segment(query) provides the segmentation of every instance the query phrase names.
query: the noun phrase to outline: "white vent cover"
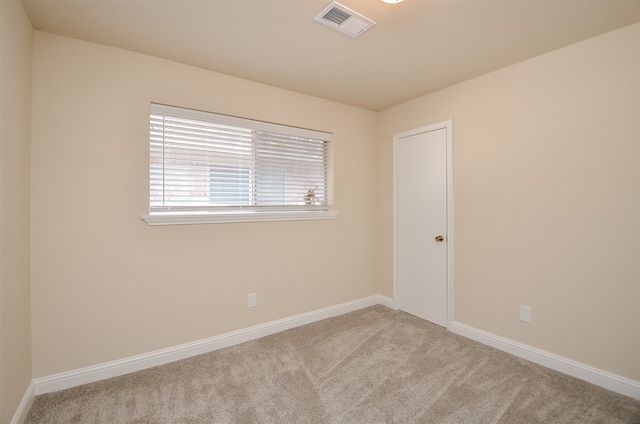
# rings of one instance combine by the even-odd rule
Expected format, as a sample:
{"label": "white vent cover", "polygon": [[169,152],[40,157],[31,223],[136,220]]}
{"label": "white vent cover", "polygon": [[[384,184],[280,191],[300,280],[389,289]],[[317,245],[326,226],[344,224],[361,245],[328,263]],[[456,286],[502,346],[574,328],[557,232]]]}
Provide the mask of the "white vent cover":
{"label": "white vent cover", "polygon": [[337,30],[354,38],[357,37],[375,25],[375,22],[334,1],[330,4],[315,17],[314,20]]}

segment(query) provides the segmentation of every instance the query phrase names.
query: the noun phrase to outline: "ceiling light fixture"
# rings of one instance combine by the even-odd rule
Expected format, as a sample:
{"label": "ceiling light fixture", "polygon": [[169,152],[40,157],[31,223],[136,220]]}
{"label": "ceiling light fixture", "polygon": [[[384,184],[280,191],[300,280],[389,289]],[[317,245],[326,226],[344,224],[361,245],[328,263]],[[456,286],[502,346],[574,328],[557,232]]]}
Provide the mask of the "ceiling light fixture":
{"label": "ceiling light fixture", "polygon": [[392,4],[396,4],[401,2],[405,0],[381,0],[385,3]]}

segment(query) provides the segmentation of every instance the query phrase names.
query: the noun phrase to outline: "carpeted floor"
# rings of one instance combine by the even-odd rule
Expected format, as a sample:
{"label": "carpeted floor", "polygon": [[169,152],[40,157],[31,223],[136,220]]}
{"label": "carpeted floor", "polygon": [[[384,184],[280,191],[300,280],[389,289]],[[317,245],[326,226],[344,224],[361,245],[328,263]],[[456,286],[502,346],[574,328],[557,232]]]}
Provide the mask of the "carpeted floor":
{"label": "carpeted floor", "polygon": [[225,423],[500,423],[508,424],[563,423],[640,424],[640,402],[550,370],[464,338],[416,317],[381,306],[375,306],[199,356],[127,375],[58,392],[37,396],[25,424],[60,423],[158,424]]}

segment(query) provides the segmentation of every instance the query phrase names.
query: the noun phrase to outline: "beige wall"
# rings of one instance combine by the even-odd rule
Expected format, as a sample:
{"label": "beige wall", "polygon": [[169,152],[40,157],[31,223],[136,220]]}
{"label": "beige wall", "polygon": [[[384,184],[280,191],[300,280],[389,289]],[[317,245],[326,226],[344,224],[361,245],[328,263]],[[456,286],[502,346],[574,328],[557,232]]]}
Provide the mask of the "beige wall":
{"label": "beige wall", "polygon": [[[40,377],[170,347],[376,294],[374,271],[375,135],[377,113],[326,101],[147,56],[36,31],[34,40],[32,172],[32,270],[34,377]],[[332,132],[334,144],[335,208],[340,213],[336,220],[264,223],[248,223],[151,227],[139,218],[148,212],[148,114],[151,101]],[[247,293],[257,292],[257,308],[247,309]]]}
{"label": "beige wall", "polygon": [[[640,382],[640,191],[640,23],[483,76],[381,112],[377,165],[378,207],[378,291],[390,297],[392,293],[392,134],[452,118],[454,122],[454,230],[455,254],[454,319],[459,322],[635,380]],[[532,306],[533,323],[527,324],[518,320],[519,304]]]}
{"label": "beige wall", "polygon": [[16,1],[0,1],[0,8],[0,306],[0,422],[8,423],[13,416],[32,379],[31,368],[30,265],[29,255],[30,243],[30,127],[32,27],[20,3]]}

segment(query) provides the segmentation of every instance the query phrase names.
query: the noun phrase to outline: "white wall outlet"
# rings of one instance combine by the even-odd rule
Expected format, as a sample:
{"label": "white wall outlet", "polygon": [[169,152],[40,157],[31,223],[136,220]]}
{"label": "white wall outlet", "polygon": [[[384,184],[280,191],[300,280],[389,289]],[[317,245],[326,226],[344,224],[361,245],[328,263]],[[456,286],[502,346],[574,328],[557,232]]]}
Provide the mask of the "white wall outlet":
{"label": "white wall outlet", "polygon": [[531,307],[529,306],[524,305],[520,305],[520,312],[519,317],[520,315],[520,320],[524,322],[530,323],[532,318],[532,314]]}
{"label": "white wall outlet", "polygon": [[252,293],[248,294],[248,307],[251,308],[256,307],[257,300],[256,297],[256,293]]}

